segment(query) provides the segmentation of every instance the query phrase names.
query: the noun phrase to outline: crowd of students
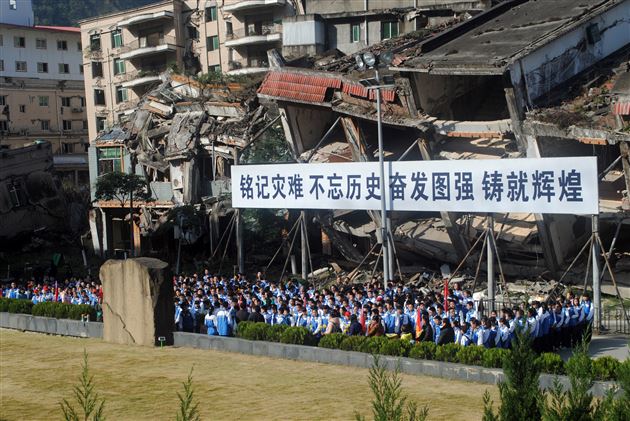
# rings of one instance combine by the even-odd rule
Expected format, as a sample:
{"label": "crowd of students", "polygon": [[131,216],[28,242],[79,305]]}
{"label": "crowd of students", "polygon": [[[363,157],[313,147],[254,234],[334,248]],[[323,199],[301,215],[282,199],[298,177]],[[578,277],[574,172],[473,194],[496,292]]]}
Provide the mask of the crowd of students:
{"label": "crowd of students", "polygon": [[46,276],[38,280],[33,279],[25,282],[12,282],[5,286],[0,287],[0,296],[6,298],[31,300],[34,304],[44,302],[59,302],[71,304],[87,304],[97,308],[102,302],[102,286],[89,278],[71,278],[59,281],[51,277]]}
{"label": "crowd of students", "polygon": [[462,290],[457,282],[438,293],[426,293],[417,288],[394,282],[389,283],[386,289],[376,280],[363,284],[337,284],[320,291],[291,280],[280,283],[269,281],[260,273],[251,281],[241,274],[231,278],[210,274],[207,269],[202,275],[178,276],[173,279],[176,328],[181,331],[227,336],[233,335],[242,321],[264,322],[271,325],[305,326],[316,338],[333,333],[357,335],[398,337],[412,341],[432,341],[439,345],[457,343],[463,346],[474,345],[492,347],[509,348],[517,330],[525,331],[533,337],[533,347],[539,351],[550,351],[563,347],[569,347],[581,338],[593,315],[590,298],[586,295],[579,297],[569,293],[564,297],[550,303],[533,302],[489,312],[487,316],[482,315],[479,306],[469,291]]}

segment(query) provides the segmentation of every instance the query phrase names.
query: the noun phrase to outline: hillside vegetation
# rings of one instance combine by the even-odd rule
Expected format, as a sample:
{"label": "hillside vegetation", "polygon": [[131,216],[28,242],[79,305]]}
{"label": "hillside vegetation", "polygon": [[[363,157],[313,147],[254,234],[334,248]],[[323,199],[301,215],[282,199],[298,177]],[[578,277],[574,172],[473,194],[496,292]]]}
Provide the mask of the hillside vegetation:
{"label": "hillside vegetation", "polygon": [[77,21],[86,18],[121,10],[134,8],[159,1],[160,0],[52,0],[33,0],[33,5],[36,25],[71,26],[78,26]]}

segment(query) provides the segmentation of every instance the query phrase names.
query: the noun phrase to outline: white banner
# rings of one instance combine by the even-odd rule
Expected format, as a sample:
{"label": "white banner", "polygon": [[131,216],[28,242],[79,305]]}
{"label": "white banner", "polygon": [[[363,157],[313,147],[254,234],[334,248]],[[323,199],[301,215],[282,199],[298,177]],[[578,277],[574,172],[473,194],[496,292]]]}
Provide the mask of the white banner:
{"label": "white banner", "polygon": [[[386,209],[397,211],[447,211],[477,213],[504,212],[570,214],[598,214],[598,183],[597,162],[595,157],[572,157],[566,158],[515,159],[440,161],[398,161],[385,163],[385,181],[389,188],[386,197]],[[341,209],[380,210],[379,162],[361,163],[244,165],[232,166],[232,203],[235,208]]]}

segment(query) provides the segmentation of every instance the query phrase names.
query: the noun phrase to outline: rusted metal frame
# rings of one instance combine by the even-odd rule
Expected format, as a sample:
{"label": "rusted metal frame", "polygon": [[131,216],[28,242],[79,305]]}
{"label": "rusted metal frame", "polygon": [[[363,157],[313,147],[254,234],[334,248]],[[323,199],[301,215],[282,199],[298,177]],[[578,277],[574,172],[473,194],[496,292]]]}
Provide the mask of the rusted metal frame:
{"label": "rusted metal frame", "polygon": [[[283,268],[279,281],[281,282],[283,278],[286,271],[286,268],[291,257],[291,255],[295,241],[297,237],[299,230],[296,229],[293,235],[293,237],[290,244],[287,256]],[[302,213],[298,218],[295,225],[297,227],[299,223],[301,226],[302,217]]]}
{"label": "rusted metal frame", "polygon": [[601,249],[602,253],[605,263],[606,267],[608,270],[611,277],[612,282],[615,288],[617,295],[619,299],[622,310],[624,317],[628,323],[630,323],[630,319],[629,319],[625,308],[624,301],[620,293],[613,271],[611,266],[609,260],[606,250],[602,241],[599,235],[595,233],[595,241],[597,241]]}
{"label": "rusted metal frame", "polygon": [[275,253],[270,261],[266,266],[264,272],[266,272],[269,268],[287,241],[287,239],[298,225],[299,221],[300,223],[300,218],[298,218],[298,219],[294,224],[290,230],[287,235],[287,237],[283,238],[283,240],[277,251]]}

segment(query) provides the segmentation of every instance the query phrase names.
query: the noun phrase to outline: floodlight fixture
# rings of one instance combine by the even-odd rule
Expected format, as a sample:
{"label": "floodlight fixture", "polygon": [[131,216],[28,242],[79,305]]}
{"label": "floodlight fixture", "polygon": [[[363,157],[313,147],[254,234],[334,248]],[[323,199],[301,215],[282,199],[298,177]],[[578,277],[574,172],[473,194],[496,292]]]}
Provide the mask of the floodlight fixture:
{"label": "floodlight fixture", "polygon": [[388,51],[381,52],[379,56],[379,62],[387,66],[388,66],[392,63],[394,56],[392,52],[388,50]]}
{"label": "floodlight fixture", "polygon": [[356,64],[356,68],[360,71],[364,71],[366,67],[365,63],[362,58],[361,55],[357,54],[355,57]]}
{"label": "floodlight fixture", "polygon": [[363,60],[368,67],[373,68],[376,63],[376,58],[374,54],[370,52],[367,52],[363,54]]}

